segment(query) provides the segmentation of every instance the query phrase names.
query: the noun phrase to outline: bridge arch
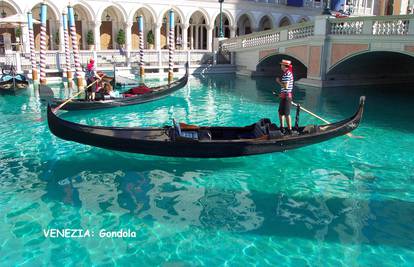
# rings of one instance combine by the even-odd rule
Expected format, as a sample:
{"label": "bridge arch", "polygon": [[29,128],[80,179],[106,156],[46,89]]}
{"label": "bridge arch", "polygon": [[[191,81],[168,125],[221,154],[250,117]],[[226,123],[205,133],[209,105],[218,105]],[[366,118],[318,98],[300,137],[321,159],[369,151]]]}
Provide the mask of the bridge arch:
{"label": "bridge arch", "polygon": [[395,79],[404,80],[412,80],[414,76],[414,56],[413,54],[394,51],[363,51],[349,55],[330,67],[326,75],[326,80],[347,80],[351,79],[360,80],[382,80],[386,81],[388,79],[395,83]]}
{"label": "bridge arch", "polygon": [[292,63],[295,80],[302,78],[307,78],[307,65],[298,58],[295,57],[286,53],[273,52],[266,55],[259,59],[259,62],[256,67],[256,75],[261,76],[279,76],[283,73],[280,68],[280,62],[284,59],[290,60]]}

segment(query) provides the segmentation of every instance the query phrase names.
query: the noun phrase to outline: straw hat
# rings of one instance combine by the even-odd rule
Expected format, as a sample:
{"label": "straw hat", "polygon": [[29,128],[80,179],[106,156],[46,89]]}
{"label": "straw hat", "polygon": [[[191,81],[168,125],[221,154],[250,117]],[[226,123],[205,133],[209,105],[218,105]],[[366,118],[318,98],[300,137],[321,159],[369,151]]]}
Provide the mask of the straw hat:
{"label": "straw hat", "polygon": [[292,61],[288,60],[283,59],[280,63],[281,65],[290,66],[291,64],[291,62]]}

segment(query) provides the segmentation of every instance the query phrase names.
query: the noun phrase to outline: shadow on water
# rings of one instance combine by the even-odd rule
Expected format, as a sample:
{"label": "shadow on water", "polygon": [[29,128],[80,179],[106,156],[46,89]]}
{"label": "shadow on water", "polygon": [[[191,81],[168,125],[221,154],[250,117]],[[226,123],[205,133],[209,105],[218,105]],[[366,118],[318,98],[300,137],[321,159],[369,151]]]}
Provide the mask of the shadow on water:
{"label": "shadow on water", "polygon": [[[214,231],[224,231],[242,235],[257,235],[305,239],[319,241],[354,244],[387,245],[410,248],[414,245],[414,227],[412,223],[412,214],[414,214],[414,203],[410,202],[390,199],[380,200],[370,200],[354,198],[328,197],[319,194],[306,196],[290,196],[282,192],[268,193],[248,189],[249,185],[244,179],[240,179],[234,174],[242,164],[239,160],[222,161],[218,160],[204,161],[193,160],[185,161],[180,160],[160,161],[155,157],[134,159],[114,156],[109,153],[89,153],[86,157],[73,157],[46,163],[41,167],[48,171],[39,177],[46,183],[46,192],[41,199],[46,202],[55,201],[80,208],[83,204],[80,195],[92,202],[96,196],[100,210],[88,210],[92,213],[114,215],[112,207],[117,206],[130,212],[119,214],[125,224],[134,223],[139,218],[149,225],[156,223],[171,225],[178,228],[194,227]],[[217,177],[216,172],[227,168],[233,173],[231,177]],[[99,197],[109,193],[115,189],[115,197],[100,201]],[[86,183],[95,185],[97,190],[89,191],[82,187]],[[244,188],[244,190],[232,189],[227,188]],[[113,167],[115,158],[118,163]]]}

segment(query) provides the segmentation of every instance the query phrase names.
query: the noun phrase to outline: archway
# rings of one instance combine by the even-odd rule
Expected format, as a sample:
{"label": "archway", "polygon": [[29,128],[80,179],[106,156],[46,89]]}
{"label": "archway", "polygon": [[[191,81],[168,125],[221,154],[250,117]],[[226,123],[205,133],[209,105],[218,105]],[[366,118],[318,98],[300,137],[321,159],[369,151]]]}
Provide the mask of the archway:
{"label": "archway", "polygon": [[109,6],[102,12],[101,19],[100,34],[100,38],[101,50],[116,49],[118,48],[116,41],[118,33],[122,30],[123,32],[123,26],[125,22],[121,11],[117,7],[113,6]]}
{"label": "archway", "polygon": [[188,43],[190,47],[190,49],[207,49],[207,28],[206,19],[204,15],[199,11],[195,11],[191,16],[189,20],[188,37]]}
{"label": "archway", "polygon": [[[222,15],[223,29],[223,31],[224,37],[229,38],[230,38],[230,21],[228,17],[224,12]],[[220,29],[219,30],[220,24],[220,14],[216,16],[214,23],[214,31],[213,36],[217,37],[215,38],[219,37]]]}
{"label": "archway", "polygon": [[150,11],[146,8],[142,7],[135,12],[133,18],[134,20],[132,25],[131,28],[132,39],[131,48],[136,50],[139,49],[139,45],[140,39],[139,41],[138,26],[138,16],[142,16],[143,18],[143,28],[144,32],[143,36],[144,42],[144,46],[146,49],[151,48],[152,50],[154,43],[154,38],[150,37],[150,42],[152,43],[148,43],[148,34],[151,30],[151,32],[153,36],[155,30],[154,26],[155,24],[155,20],[152,15]]}
{"label": "archway", "polygon": [[[91,15],[88,11],[83,5],[77,4],[73,7],[74,9],[74,14],[76,29],[76,33],[78,46],[80,50],[86,49],[87,47],[87,43],[86,36],[88,32],[88,31],[92,31],[92,34],[94,28],[93,19]],[[70,41],[70,43],[70,48],[72,45]]]}
{"label": "archway", "polygon": [[[59,49],[59,21],[55,14],[60,14],[55,10],[54,10],[52,6],[47,3],[46,2],[47,8],[46,34],[46,50],[52,50]],[[35,50],[40,50],[40,32],[41,24],[34,24],[33,26],[35,42]],[[35,5],[31,10],[33,18],[40,21],[41,3]]]}
{"label": "archway", "polygon": [[290,60],[292,62],[294,78],[296,82],[300,78],[307,78],[307,68],[302,62],[295,58],[291,56],[283,54],[272,54],[262,59],[259,63],[256,68],[256,75],[261,76],[278,77],[282,75],[282,72],[280,66],[280,62],[284,59]]}
{"label": "archway", "polygon": [[[182,48],[182,37],[183,21],[181,17],[177,11],[173,9],[174,13],[174,37],[175,49],[180,48]],[[161,49],[168,49],[168,37],[170,25],[169,18],[169,11],[166,11],[163,16],[162,23],[160,38],[160,43]]]}
{"label": "archway", "polygon": [[273,25],[271,19],[266,15],[262,17],[259,23],[259,31],[261,31],[268,30],[273,28]]}
{"label": "archway", "polygon": [[291,25],[291,22],[289,18],[288,17],[284,17],[280,20],[279,25],[279,27],[282,27]]}
{"label": "archway", "polygon": [[379,80],[377,81],[382,84],[381,80],[386,82],[391,81],[395,83],[402,81],[413,81],[414,73],[414,57],[406,54],[390,51],[376,51],[374,52],[366,52],[351,56],[338,62],[327,72],[326,76],[327,80],[350,80],[348,79],[357,80]]}
{"label": "archway", "polygon": [[248,15],[247,14],[243,14],[238,20],[237,23],[237,27],[236,34],[240,36],[241,35],[249,34],[253,32],[252,25],[252,23]]}
{"label": "archway", "polygon": [[299,19],[298,22],[299,23],[303,23],[308,21],[309,20],[305,17],[303,17]]}

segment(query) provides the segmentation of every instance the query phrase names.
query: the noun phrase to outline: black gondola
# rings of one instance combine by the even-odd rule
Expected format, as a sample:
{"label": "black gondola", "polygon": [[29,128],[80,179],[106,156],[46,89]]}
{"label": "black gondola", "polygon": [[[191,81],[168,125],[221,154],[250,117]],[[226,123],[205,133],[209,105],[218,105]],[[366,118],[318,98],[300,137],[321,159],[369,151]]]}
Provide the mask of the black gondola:
{"label": "black gondola", "polygon": [[160,128],[144,128],[110,127],[93,126],[83,125],[61,119],[54,114],[49,105],[47,114],[49,128],[54,135],[63,139],[93,146],[109,149],[134,153],[176,157],[186,157],[209,158],[232,157],[277,152],[293,149],[325,141],[335,137],[347,134],[358,127],[362,117],[366,97],[361,97],[358,110],[352,117],[335,123],[323,125],[310,125],[303,127],[297,127],[293,134],[283,135],[279,129],[267,119],[262,119],[257,123],[243,127],[202,127],[177,124]]}
{"label": "black gondola", "polygon": [[[187,84],[189,75],[188,64],[186,64],[186,72],[184,76],[177,80],[171,83],[164,85],[156,87],[151,87],[149,92],[146,93],[128,97],[120,97],[101,100],[88,101],[84,99],[74,99],[64,105],[61,109],[64,110],[86,110],[108,108],[131,105],[143,103],[152,101],[157,100],[166,96],[178,90],[183,87]],[[66,100],[53,98],[47,101],[54,107],[58,106]],[[47,92],[52,90],[49,88],[47,88],[40,86],[40,92],[44,91]]]}
{"label": "black gondola", "polygon": [[16,73],[14,66],[4,66],[2,69],[2,75],[0,78],[0,92],[8,94],[15,94],[22,89],[26,89],[29,85],[28,81],[27,81],[25,76]]}

